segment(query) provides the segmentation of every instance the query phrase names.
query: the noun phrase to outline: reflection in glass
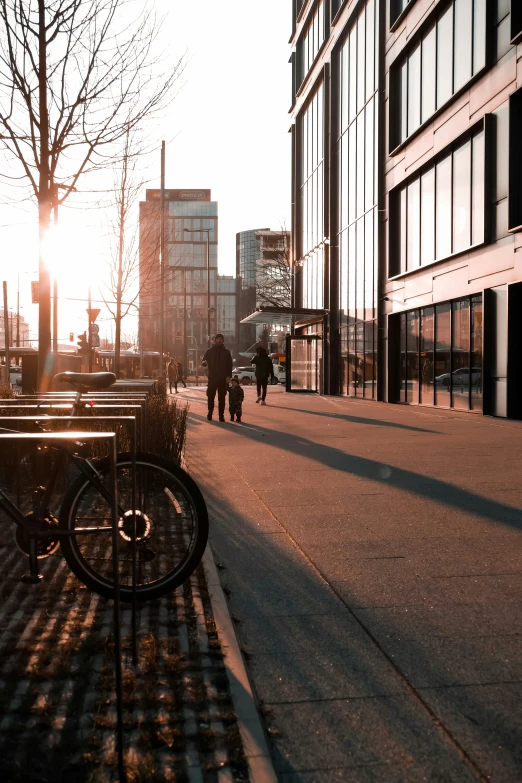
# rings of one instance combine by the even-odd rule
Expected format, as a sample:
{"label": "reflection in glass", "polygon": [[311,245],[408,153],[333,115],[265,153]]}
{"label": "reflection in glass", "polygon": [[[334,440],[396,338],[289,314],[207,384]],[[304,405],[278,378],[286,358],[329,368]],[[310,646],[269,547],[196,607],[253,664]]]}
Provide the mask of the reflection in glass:
{"label": "reflection in glass", "polygon": [[356,297],[357,315],[357,319],[364,320],[364,285],[365,287],[364,274],[365,261],[364,252],[365,247],[364,238],[364,218],[360,218],[357,222],[356,226],[357,236],[356,264],[357,268],[356,275],[356,284],[357,292]]}
{"label": "reflection in glass", "polygon": [[474,0],[473,23],[473,73],[475,74],[485,66],[486,62],[486,0]]}
{"label": "reflection in glass", "polygon": [[407,134],[410,135],[421,125],[421,47],[419,45],[408,58],[408,121]]}
{"label": "reflection in glass", "polygon": [[362,108],[365,102],[365,12],[363,11],[359,16],[357,23],[357,108],[358,113]]}
{"label": "reflection in glass", "polygon": [[471,331],[470,362],[471,376],[470,380],[471,384],[471,409],[482,411],[482,327],[483,321],[482,296],[480,295],[471,298]]}
{"label": "reflection in glass", "polygon": [[431,264],[435,259],[435,172],[432,168],[421,177],[421,265]]}
{"label": "reflection in glass", "polygon": [[421,310],[421,350],[420,364],[421,378],[421,391],[420,400],[421,404],[434,405],[434,331],[435,319],[433,307],[428,307]]}
{"label": "reflection in glass", "polygon": [[373,388],[374,386],[373,363],[373,333],[374,325],[372,321],[371,321],[364,324],[364,396],[370,398],[374,396]]}
{"label": "reflection in glass", "polygon": [[470,246],[471,210],[471,141],[456,149],[453,156],[453,253],[458,252]]}
{"label": "reflection in glass", "polygon": [[453,7],[452,4],[446,12],[439,20],[437,26],[437,109],[445,103],[451,98],[453,91]]}
{"label": "reflection in glass", "polygon": [[407,214],[407,270],[417,269],[420,264],[420,181],[417,179],[408,185]]}
{"label": "reflection in glass", "polygon": [[443,258],[451,254],[451,156],[449,156],[436,165],[436,255],[437,259]]}
{"label": "reflection in glass", "polygon": [[425,122],[436,111],[436,27],[434,27],[423,40],[422,45],[422,122]]}
{"label": "reflection in glass", "polygon": [[484,157],[484,132],[482,131],[472,139],[472,145],[472,245],[484,242],[484,212],[485,206],[484,202],[485,196],[484,186],[485,182]]}
{"label": "reflection in glass", "polygon": [[419,403],[419,311],[415,310],[407,313],[407,320],[406,324],[407,328],[407,371],[408,393],[408,401],[414,404]]}
{"label": "reflection in glass", "polygon": [[400,401],[404,403],[408,401],[407,389],[406,352],[406,314],[401,312],[400,319]]}
{"label": "reflection in glass", "polygon": [[472,72],[472,39],[473,17],[473,0],[455,0],[455,28],[458,32],[458,42],[454,48],[455,63],[454,68],[454,92],[456,92],[471,78]]}
{"label": "reflection in glass", "polygon": [[459,409],[469,410],[469,393],[470,369],[469,358],[470,336],[470,322],[469,299],[465,299],[453,302],[453,335],[451,387],[452,391],[452,406]]}
{"label": "reflection in glass", "polygon": [[450,407],[451,367],[451,306],[449,302],[436,306],[436,340],[435,363],[435,404],[440,406]]}

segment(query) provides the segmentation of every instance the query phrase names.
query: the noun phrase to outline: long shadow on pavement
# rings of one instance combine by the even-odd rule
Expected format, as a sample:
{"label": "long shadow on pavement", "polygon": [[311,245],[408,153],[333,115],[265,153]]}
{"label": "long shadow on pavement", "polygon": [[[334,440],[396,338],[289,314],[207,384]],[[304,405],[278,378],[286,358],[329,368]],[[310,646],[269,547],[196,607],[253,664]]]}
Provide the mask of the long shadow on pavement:
{"label": "long shadow on pavement", "polygon": [[[417,783],[420,779],[462,783],[486,779],[474,765],[480,765],[488,775],[500,769],[508,776],[497,779],[516,780],[522,774],[521,731],[513,717],[517,711],[489,704],[487,690],[437,687],[422,692],[411,687],[401,661],[415,660],[425,682],[439,683],[447,681],[447,659],[435,648],[430,654],[413,639],[404,637],[404,629],[390,619],[385,632],[377,639],[368,619],[361,620],[349,594],[341,597],[320,577],[281,526],[280,533],[270,526],[263,533],[245,508],[233,506],[224,495],[204,484],[206,467],[195,452],[191,458],[211,512],[211,544],[224,566],[223,579],[230,592],[230,608],[240,621],[237,630],[240,641],[249,653],[249,665],[259,700],[270,706],[268,721],[282,736],[271,744],[280,783],[324,783],[334,781],[361,783]],[[399,664],[387,648],[388,638],[402,638]],[[517,700],[517,684],[513,684],[511,702]],[[425,631],[430,635],[430,617],[427,613]],[[468,757],[468,764],[462,758],[461,745]]]}
{"label": "long shadow on pavement", "polygon": [[[279,449],[306,457],[330,468],[402,490],[466,512],[490,521],[517,529],[522,531],[522,512],[518,508],[493,500],[458,487],[450,483],[364,457],[351,455],[334,447],[321,444],[299,436],[255,425],[235,427],[235,432],[245,437],[257,440],[263,436],[273,446]],[[192,411],[189,417],[195,421],[207,419]]]}
{"label": "long shadow on pavement", "polygon": [[341,414],[302,409],[284,405],[280,409],[288,410],[311,415],[324,417],[332,419],[337,419],[351,423],[381,427],[388,427],[417,432],[433,434],[440,434],[438,431],[430,429],[412,426],[385,420],[360,417],[346,414]]}

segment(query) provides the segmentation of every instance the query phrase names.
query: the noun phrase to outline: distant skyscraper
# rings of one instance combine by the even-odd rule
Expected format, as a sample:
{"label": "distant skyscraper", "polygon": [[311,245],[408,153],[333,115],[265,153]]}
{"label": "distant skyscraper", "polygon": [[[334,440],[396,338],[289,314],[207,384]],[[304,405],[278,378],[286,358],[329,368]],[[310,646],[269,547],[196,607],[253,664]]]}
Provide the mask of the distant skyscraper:
{"label": "distant skyscraper", "polygon": [[[164,345],[167,353],[183,361],[188,368],[197,366],[208,343],[207,324],[207,270],[206,266],[207,236],[209,244],[211,337],[216,330],[216,302],[218,247],[218,203],[211,200],[211,192],[207,189],[165,190],[167,264],[165,268],[165,308]],[[159,260],[160,214],[160,190],[146,190],[146,201],[140,203],[140,334],[144,350],[159,350],[160,277]]]}

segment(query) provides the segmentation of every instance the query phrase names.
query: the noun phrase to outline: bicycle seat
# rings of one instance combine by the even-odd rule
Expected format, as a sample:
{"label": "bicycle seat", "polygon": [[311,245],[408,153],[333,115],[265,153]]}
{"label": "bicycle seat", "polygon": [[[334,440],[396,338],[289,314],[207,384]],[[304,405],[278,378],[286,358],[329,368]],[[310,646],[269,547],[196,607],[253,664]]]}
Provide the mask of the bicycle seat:
{"label": "bicycle seat", "polygon": [[67,371],[58,374],[54,376],[53,381],[70,383],[72,385],[87,387],[91,389],[102,389],[110,386],[116,382],[116,374],[109,372],[83,373],[78,373]]}

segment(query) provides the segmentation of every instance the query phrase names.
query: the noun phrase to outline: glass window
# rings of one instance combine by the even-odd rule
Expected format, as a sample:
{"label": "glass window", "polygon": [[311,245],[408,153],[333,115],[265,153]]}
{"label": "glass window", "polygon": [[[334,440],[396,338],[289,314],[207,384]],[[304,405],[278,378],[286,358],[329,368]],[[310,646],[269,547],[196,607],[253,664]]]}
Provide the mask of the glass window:
{"label": "glass window", "polygon": [[432,168],[421,177],[421,265],[431,264],[435,259],[435,172]]}
{"label": "glass window", "polygon": [[349,118],[350,122],[355,118],[357,111],[357,25],[354,25],[349,38],[349,54],[350,58],[349,77]]}
{"label": "glass window", "polygon": [[473,74],[475,74],[485,67],[486,63],[486,0],[475,0],[473,12]]}
{"label": "glass window", "polygon": [[365,256],[365,283],[364,306],[364,316],[365,320],[371,320],[373,317],[373,294],[374,288],[373,284],[374,268],[374,247],[373,243],[374,237],[374,227],[373,223],[374,217],[374,210],[372,210],[365,215],[365,246],[364,250]]}
{"label": "glass window", "polygon": [[375,31],[375,23],[374,0],[368,0],[366,7],[366,65],[365,69],[366,79],[366,100],[368,101],[375,89],[374,68],[375,58],[374,54],[376,34]]}
{"label": "glass window", "polygon": [[406,366],[407,368],[406,355],[406,314],[403,312],[400,316],[400,402],[408,402],[407,387],[407,373]]}
{"label": "glass window", "polygon": [[348,260],[349,270],[348,299],[348,313],[349,323],[355,320],[356,316],[356,281],[355,277],[356,271],[356,255],[357,251],[356,246],[356,226],[354,222],[349,229],[349,237]]}
{"label": "glass window", "polygon": [[342,49],[340,57],[341,73],[341,84],[342,86],[340,91],[341,101],[341,132],[344,132],[348,125],[348,90],[346,89],[349,82],[349,39],[348,39]]}
{"label": "glass window", "polygon": [[457,44],[454,48],[454,55],[455,59],[454,68],[454,92],[456,92],[468,82],[472,75],[472,42],[473,20],[473,0],[455,0],[455,18],[454,16],[455,29],[458,33],[458,40]]}
{"label": "glass window", "polygon": [[356,287],[357,291],[356,295],[357,317],[359,319],[364,320],[364,311],[365,301],[364,297],[365,283],[364,277],[365,261],[365,256],[364,251],[365,247],[364,234],[364,218],[357,220],[356,227],[357,231],[356,262],[357,267],[356,276]]}
{"label": "glass window", "polygon": [[400,127],[399,140],[404,141],[407,137],[407,121],[408,99],[408,61],[406,60],[401,66],[399,78],[400,78]]}
{"label": "glass window", "polygon": [[471,142],[468,142],[454,151],[453,159],[453,253],[459,252],[471,245],[470,233],[471,227]]}
{"label": "glass window", "polygon": [[407,189],[403,188],[400,192],[400,244],[399,251],[400,255],[398,268],[394,269],[393,274],[398,274],[407,271],[407,246],[406,242],[407,234]]}
{"label": "glass window", "polygon": [[433,307],[429,307],[421,310],[421,337],[420,360],[421,386],[420,400],[421,404],[434,405],[434,336],[435,316]]}
{"label": "glass window", "polygon": [[472,138],[472,245],[483,243],[484,239],[485,184],[484,135],[484,131]]}
{"label": "glass window", "polygon": [[435,404],[440,406],[449,407],[450,403],[451,367],[451,303],[445,303],[436,306],[436,340],[435,363]]}
{"label": "glass window", "polygon": [[365,102],[365,23],[365,12],[363,11],[360,15],[357,22],[357,43],[358,47],[357,52],[357,110],[359,112],[362,108]]}
{"label": "glass window", "polygon": [[482,295],[471,298],[471,334],[470,357],[470,362],[471,406],[471,410],[482,410],[482,318],[483,314],[482,307]]}
{"label": "glass window", "polygon": [[424,122],[432,116],[436,109],[436,27],[433,28],[422,41],[422,122]]}
{"label": "glass window", "polygon": [[356,211],[357,217],[361,216],[364,212],[364,198],[365,176],[365,156],[364,119],[365,117],[364,112],[358,115],[356,122],[357,128],[357,200]]}
{"label": "glass window", "polygon": [[421,46],[419,45],[411,54],[408,59],[408,114],[407,135],[411,135],[421,124]]}
{"label": "glass window", "polygon": [[348,183],[349,178],[348,157],[348,133],[346,131],[342,137],[340,147],[341,151],[339,160],[340,166],[341,194],[340,193],[341,209],[341,213],[340,228],[343,229],[348,225]]}
{"label": "glass window", "polygon": [[469,298],[453,302],[453,315],[452,368],[451,380],[452,406],[459,409],[469,410],[469,400],[470,364],[469,360],[470,336],[470,319]]}
{"label": "glass window", "polygon": [[407,329],[407,371],[408,401],[416,405],[419,401],[419,311],[415,310],[407,313],[407,319],[406,323]]}
{"label": "glass window", "polygon": [[407,270],[416,269],[420,264],[420,180],[418,178],[408,185],[407,212]]}
{"label": "glass window", "polygon": [[356,175],[357,147],[356,124],[354,121],[349,128],[349,208],[349,223],[351,224],[356,218]]}
{"label": "glass window", "polygon": [[448,257],[451,253],[451,156],[449,156],[436,165],[436,255],[437,259]]}
{"label": "glass window", "polygon": [[374,99],[366,107],[365,113],[366,119],[366,129],[365,152],[366,165],[365,170],[365,210],[370,209],[374,203],[374,195],[373,191],[374,179],[374,148],[375,144],[374,137]]}
{"label": "glass window", "polygon": [[453,5],[451,5],[446,12],[439,20],[437,24],[437,109],[449,100],[453,93]]}

